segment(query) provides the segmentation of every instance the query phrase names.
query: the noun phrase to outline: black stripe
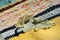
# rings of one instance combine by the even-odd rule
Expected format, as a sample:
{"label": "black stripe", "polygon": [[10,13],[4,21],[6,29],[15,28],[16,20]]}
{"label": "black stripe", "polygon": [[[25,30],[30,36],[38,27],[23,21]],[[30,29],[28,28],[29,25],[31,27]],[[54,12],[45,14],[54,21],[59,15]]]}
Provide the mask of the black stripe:
{"label": "black stripe", "polygon": [[23,0],[18,2],[17,2],[12,5],[10,5],[7,7],[0,9],[0,13],[13,7],[21,3],[26,1],[27,0]]}
{"label": "black stripe", "polygon": [[35,17],[41,16],[47,13],[48,12],[53,11],[55,9],[60,7],[60,4],[56,5],[55,5],[51,7],[40,13],[34,16]]}
{"label": "black stripe", "polygon": [[14,26],[12,26],[8,28],[4,29],[0,31],[0,34],[5,32],[16,28],[15,24]]}
{"label": "black stripe", "polygon": [[[51,20],[59,16],[60,16],[60,14],[57,14],[57,15],[50,17],[46,19],[39,22],[37,23],[40,23],[44,21]],[[33,22],[34,25],[38,24],[34,22]]]}
{"label": "black stripe", "polygon": [[7,40],[17,35],[19,35],[25,32],[22,31],[16,34],[11,35],[5,38],[5,40]]}
{"label": "black stripe", "polygon": [[10,38],[14,37],[16,35],[14,34],[13,34],[3,39],[8,40]]}
{"label": "black stripe", "polygon": [[50,20],[59,16],[60,16],[60,13],[56,15],[48,18],[44,20]]}

